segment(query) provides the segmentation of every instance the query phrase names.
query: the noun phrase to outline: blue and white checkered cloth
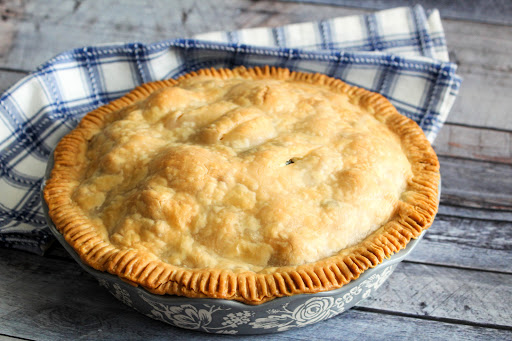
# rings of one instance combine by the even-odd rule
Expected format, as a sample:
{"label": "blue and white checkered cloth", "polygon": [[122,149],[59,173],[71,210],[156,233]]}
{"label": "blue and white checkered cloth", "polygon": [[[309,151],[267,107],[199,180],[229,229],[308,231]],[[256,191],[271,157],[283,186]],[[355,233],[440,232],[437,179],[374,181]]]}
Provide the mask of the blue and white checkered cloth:
{"label": "blue and white checkered cloth", "polygon": [[42,65],[3,94],[0,99],[0,245],[43,254],[53,240],[45,222],[40,201],[40,187],[48,156],[61,137],[70,131],[86,113],[121,96],[141,83],[173,77],[205,67],[227,67],[264,65],[268,64],[303,71],[323,73],[382,94],[392,102],[400,112],[416,121],[432,142],[445,121],[459,89],[461,80],[456,74],[456,66],[449,62],[446,44],[438,10],[425,12],[421,6],[411,8],[403,7],[360,16],[343,17],[317,22],[296,24],[272,28],[256,28],[237,31],[201,34],[194,39],[177,39],[147,45],[139,43],[117,44],[85,47],[62,53]]}

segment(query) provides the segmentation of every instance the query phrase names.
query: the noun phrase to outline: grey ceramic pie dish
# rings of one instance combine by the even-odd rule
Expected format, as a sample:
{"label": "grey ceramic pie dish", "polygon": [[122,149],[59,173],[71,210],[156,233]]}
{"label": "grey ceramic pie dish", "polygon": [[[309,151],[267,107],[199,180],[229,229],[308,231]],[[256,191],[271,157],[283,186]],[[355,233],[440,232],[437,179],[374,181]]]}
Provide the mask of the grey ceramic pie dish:
{"label": "grey ceramic pie dish", "polygon": [[[48,215],[48,208],[43,198],[42,203],[48,224],[52,232],[58,240],[83,269],[98,280],[100,285],[104,287],[120,301],[147,316],[167,323],[177,327],[217,334],[261,334],[279,332],[312,324],[330,318],[347,310],[374,293],[392,273],[396,267],[415,247],[424,233],[417,239],[410,242],[406,248],[395,254],[374,268],[366,270],[360,277],[339,289],[313,294],[305,294],[279,298],[259,305],[249,305],[236,301],[221,299],[213,299],[191,298],[166,295],[162,296],[151,293],[142,288],[129,285],[116,276],[96,270],[85,264],[56,228]],[[53,165],[53,153],[48,162],[44,180],[48,179]]]}

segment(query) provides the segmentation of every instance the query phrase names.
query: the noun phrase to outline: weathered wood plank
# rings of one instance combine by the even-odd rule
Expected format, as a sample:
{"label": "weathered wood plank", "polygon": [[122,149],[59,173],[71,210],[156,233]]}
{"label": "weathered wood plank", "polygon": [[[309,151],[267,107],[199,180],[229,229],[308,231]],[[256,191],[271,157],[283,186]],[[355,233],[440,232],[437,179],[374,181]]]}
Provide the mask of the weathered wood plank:
{"label": "weathered wood plank", "polygon": [[460,159],[440,156],[442,183],[441,202],[442,204],[480,208],[485,208],[512,211],[512,176],[512,165],[471,160],[472,159]]}
{"label": "weathered wood plank", "polygon": [[512,222],[500,222],[445,216],[439,214],[436,219],[414,251],[408,256],[407,260],[422,263],[461,267],[470,269],[512,273]]}
{"label": "weathered wood plank", "polygon": [[[9,271],[9,276],[0,278],[0,295],[2,303],[8,298],[14,307],[7,313],[0,315],[0,334],[40,340],[68,340],[80,337],[88,340],[99,339],[119,340],[136,339],[157,340],[171,337],[180,340],[207,340],[214,336],[174,328],[145,317],[125,306],[112,297],[74,263],[55,259],[48,259],[20,252],[0,249],[0,274]],[[259,337],[241,338],[253,340],[308,340],[319,337],[326,340],[337,340],[342,334],[344,340],[368,339],[376,335],[385,335],[385,339],[396,337],[414,338],[418,330],[424,330],[423,335],[433,339],[440,339],[447,335],[458,335],[467,339],[503,339],[511,336],[512,331],[495,329],[491,325],[501,323],[503,316],[489,316],[492,312],[483,314],[480,308],[462,300],[462,305],[468,305],[475,313],[467,315],[479,323],[489,323],[491,328],[438,321],[435,316],[461,317],[454,314],[447,314],[442,308],[441,300],[431,295],[440,292],[446,306],[456,304],[443,289],[451,290],[456,282],[469,276],[473,277],[472,292],[480,294],[480,288],[503,278],[492,275],[486,279],[457,269],[454,274],[446,268],[438,285],[433,285],[431,278],[427,282],[426,294],[416,293],[416,297],[408,299],[406,293],[392,299],[381,298],[385,296],[396,296],[397,291],[417,292],[418,276],[435,274],[437,268],[412,264],[406,264],[399,268],[391,278],[398,277],[388,285],[384,285],[370,301],[364,306],[379,310],[394,311],[402,315],[417,312],[430,314],[424,319],[371,312],[352,310],[331,320],[304,328],[283,333]],[[403,288],[410,285],[416,289]],[[439,309],[445,314],[436,314]],[[508,314],[506,308],[501,314]],[[497,289],[500,294],[504,289]]]}
{"label": "weathered wood plank", "polygon": [[18,29],[19,17],[21,13],[21,1],[13,1],[9,3],[0,3],[0,31],[2,34],[2,38],[0,41],[0,57],[6,56],[10,51]]}
{"label": "weathered wood plank", "polygon": [[429,316],[438,318],[459,319],[469,322],[505,326],[512,326],[512,275],[467,270],[403,262],[398,267],[388,281],[384,283],[379,294],[362,303],[360,306],[410,314]]}
{"label": "weathered wood plank", "polygon": [[[498,24],[503,24],[512,25],[512,3],[504,1],[487,1],[483,2],[478,0],[464,1],[464,5],[460,5],[461,2],[428,0],[424,0],[420,3],[426,8],[438,8],[443,18],[448,18],[475,21]],[[289,2],[299,2],[347,6],[352,7],[379,10],[393,7],[404,6],[414,4],[414,2],[401,0],[389,0],[385,1],[365,0],[346,0],[342,1],[336,0],[279,0]]]}
{"label": "weathered wood plank", "polygon": [[512,132],[499,131],[487,129],[458,126],[451,124],[445,124],[436,139],[433,145],[438,155],[448,156],[463,157],[482,160],[508,163],[512,163]]}
{"label": "weathered wood plank", "polygon": [[459,206],[455,205],[441,204],[439,208],[439,214],[464,218],[486,220],[503,221],[512,222],[512,211],[507,211],[487,209],[475,208]]}
{"label": "weathered wood plank", "polygon": [[[459,95],[446,122],[508,130],[512,130],[512,121],[509,115],[512,100],[509,94],[512,90],[512,65],[509,60],[503,61],[498,58],[493,58],[493,53],[500,55],[500,51],[494,51],[493,47],[482,46],[478,49],[484,49],[489,56],[481,56],[482,63],[480,64],[476,61],[468,61],[479,51],[465,51],[461,46],[460,48],[449,45],[451,53],[456,59],[460,65],[459,72],[463,79]],[[461,39],[468,40],[477,40],[481,37],[477,35],[472,37],[457,36],[455,40]],[[498,45],[508,45],[509,52],[512,47],[512,43],[495,41]],[[512,31],[507,39],[512,40]],[[499,66],[492,66],[493,62],[497,62]]]}
{"label": "weathered wood plank", "polygon": [[439,215],[436,219],[431,232],[425,236],[425,240],[434,242],[455,243],[475,248],[493,250],[512,250],[512,222],[498,222],[470,219],[463,219],[456,217],[452,217]]}
{"label": "weathered wood plank", "polygon": [[33,70],[36,66],[60,52],[81,46],[117,41],[133,41],[150,42],[181,37],[187,37],[204,32],[220,30],[233,30],[248,26],[281,25],[289,22],[313,20],[322,17],[360,13],[361,10],[338,8],[333,12],[329,7],[317,8],[314,13],[307,11],[308,5],[276,3],[269,1],[254,2],[247,0],[219,0],[203,2],[187,2],[175,0],[142,1],[132,0],[110,3],[107,11],[100,2],[88,0],[77,2],[69,0],[52,0],[43,2],[28,2],[6,3],[7,8],[12,7],[11,11],[20,14],[6,18],[16,30],[6,49],[6,53],[0,56],[0,65],[11,68]]}
{"label": "weathered wood plank", "polygon": [[17,72],[5,70],[0,70],[0,94],[2,93],[22,78],[26,76],[28,74],[25,72]]}
{"label": "weathered wood plank", "polygon": [[[512,32],[512,27],[499,25],[482,24],[471,22],[444,20],[443,25],[446,37],[447,43],[451,53],[451,59],[459,65],[459,71],[467,75],[472,74],[479,74],[482,70],[493,71],[510,72],[511,63],[509,56],[509,52],[512,47],[512,42],[510,39]],[[490,74],[491,78],[498,74]]]}
{"label": "weathered wood plank", "polygon": [[6,335],[4,335],[0,334],[0,341],[11,341],[28,340],[26,339],[21,339],[19,338]]}
{"label": "weathered wood plank", "polygon": [[463,81],[458,98],[447,122],[468,124],[478,126],[512,130],[512,122],[508,114],[512,100],[509,94],[512,89],[510,52],[512,48],[512,27],[508,26],[481,24],[467,22],[444,20],[443,24],[450,53],[450,59],[459,65],[458,73],[463,77]]}

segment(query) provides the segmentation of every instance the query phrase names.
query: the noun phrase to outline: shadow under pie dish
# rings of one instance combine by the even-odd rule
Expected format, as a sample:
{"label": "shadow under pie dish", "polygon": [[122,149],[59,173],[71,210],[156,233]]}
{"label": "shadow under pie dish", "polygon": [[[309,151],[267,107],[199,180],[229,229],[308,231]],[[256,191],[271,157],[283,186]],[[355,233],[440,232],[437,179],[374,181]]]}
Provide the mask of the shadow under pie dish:
{"label": "shadow under pie dish", "polygon": [[107,272],[156,294],[233,300],[256,305],[281,297],[324,292],[340,288],[400,250],[432,224],[438,205],[439,166],[435,154],[420,128],[411,120],[403,116],[382,96],[323,75],[302,73],[271,67],[240,69],[205,69],[176,79],[143,84],[125,96],[86,115],[76,129],[62,139],[55,150],[53,168],[44,188],[44,196],[52,222],[84,263],[97,270]]}

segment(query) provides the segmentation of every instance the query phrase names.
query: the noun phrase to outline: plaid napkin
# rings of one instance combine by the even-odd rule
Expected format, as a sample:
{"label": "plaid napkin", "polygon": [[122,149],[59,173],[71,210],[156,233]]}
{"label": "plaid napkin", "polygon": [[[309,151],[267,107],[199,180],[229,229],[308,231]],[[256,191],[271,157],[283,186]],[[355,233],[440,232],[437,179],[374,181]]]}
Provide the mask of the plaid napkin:
{"label": "plaid napkin", "polygon": [[455,73],[456,66],[449,62],[446,44],[438,10],[425,12],[421,6],[391,9],[366,15],[345,17],[316,22],[288,25],[283,27],[246,29],[238,31],[202,34],[193,39],[177,39],[150,44],[132,43],[84,47],[60,54],[42,65],[3,94],[0,98],[0,245],[43,254],[53,240],[45,222],[40,199],[40,187],[48,156],[61,137],[70,131],[86,113],[121,96],[141,83],[178,76],[187,72],[207,67],[234,67],[240,65],[252,66],[269,64],[301,71],[320,72],[383,94],[403,113],[417,122],[432,142],[444,122],[457,94],[461,80]]}

